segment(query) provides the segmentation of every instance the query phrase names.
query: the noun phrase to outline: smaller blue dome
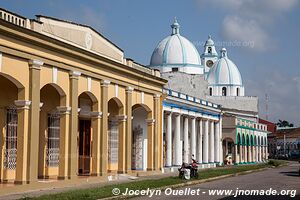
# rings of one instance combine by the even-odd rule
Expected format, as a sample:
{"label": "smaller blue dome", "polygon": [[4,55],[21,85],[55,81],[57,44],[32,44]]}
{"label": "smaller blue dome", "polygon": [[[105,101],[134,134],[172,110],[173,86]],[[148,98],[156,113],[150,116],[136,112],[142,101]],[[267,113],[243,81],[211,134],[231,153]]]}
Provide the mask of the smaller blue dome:
{"label": "smaller blue dome", "polygon": [[237,67],[227,56],[227,52],[225,48],[222,48],[221,53],[221,57],[214,64],[210,70],[208,75],[207,78],[209,85],[218,86],[218,85],[223,86],[223,85],[232,86],[242,86],[242,80],[241,75]]}

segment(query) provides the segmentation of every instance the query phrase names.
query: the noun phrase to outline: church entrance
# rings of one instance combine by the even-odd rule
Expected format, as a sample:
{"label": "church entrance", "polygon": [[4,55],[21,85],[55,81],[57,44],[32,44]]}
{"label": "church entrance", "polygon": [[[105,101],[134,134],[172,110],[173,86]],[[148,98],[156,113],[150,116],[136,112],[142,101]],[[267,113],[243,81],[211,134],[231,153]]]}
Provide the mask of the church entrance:
{"label": "church entrance", "polygon": [[79,123],[79,162],[78,173],[82,175],[91,173],[90,172],[90,168],[91,152],[91,120],[80,120]]}

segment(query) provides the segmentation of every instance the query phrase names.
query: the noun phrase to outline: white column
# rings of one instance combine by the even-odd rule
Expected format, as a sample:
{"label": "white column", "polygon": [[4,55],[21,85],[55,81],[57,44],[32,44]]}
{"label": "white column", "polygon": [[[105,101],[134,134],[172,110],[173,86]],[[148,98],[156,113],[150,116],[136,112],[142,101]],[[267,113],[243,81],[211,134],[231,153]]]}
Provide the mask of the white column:
{"label": "white column", "polygon": [[191,130],[191,155],[194,155],[195,160],[196,158],[196,118],[194,117],[192,118],[191,119],[191,127],[192,125]]}
{"label": "white column", "polygon": [[214,123],[212,120],[210,123],[210,135],[209,139],[210,137],[209,146],[209,151],[210,149],[209,157],[209,161],[210,163],[214,163]]}
{"label": "white column", "polygon": [[188,133],[188,116],[185,116],[184,119],[184,137],[183,135],[184,139],[184,161],[185,163],[189,163],[189,159],[188,154],[189,156],[188,152],[189,154],[189,148]]}
{"label": "white column", "polygon": [[167,167],[172,166],[172,113],[168,113],[167,116],[167,126],[166,143],[167,148],[166,155],[166,165]]}
{"label": "white column", "polygon": [[248,148],[249,155],[249,159],[248,162],[252,162],[252,148],[251,147],[253,146],[249,145]]}
{"label": "white column", "polygon": [[182,163],[182,148],[180,144],[180,132],[181,128],[180,125],[180,121],[181,115],[176,113],[175,116],[175,128],[174,139],[175,147],[174,145],[175,153],[175,157],[174,155],[175,159],[174,159],[175,161],[174,165],[180,166]]}
{"label": "white column", "polygon": [[208,163],[208,120],[205,120],[204,123],[205,128],[204,126],[203,144],[203,163]]}
{"label": "white column", "polygon": [[235,153],[235,158],[234,156],[235,163],[239,163],[238,156],[237,155],[238,149],[237,151],[238,145],[236,144],[234,145]]}
{"label": "white column", "polygon": [[203,158],[202,153],[203,155],[202,139],[203,134],[202,127],[202,119],[200,119],[199,122],[199,129],[198,138],[197,142],[198,150],[197,158],[199,163],[202,163],[203,162]]}
{"label": "white column", "polygon": [[244,148],[244,162],[248,162],[247,148],[247,146],[245,143]]}
{"label": "white column", "polygon": [[221,147],[222,149],[222,145],[220,148],[220,132],[219,122],[216,122],[215,127],[215,150],[214,152],[215,156],[214,154],[215,159],[213,160],[217,163],[220,163],[220,149]]}
{"label": "white column", "polygon": [[259,160],[261,163],[262,159],[262,149],[260,144],[259,146]]}
{"label": "white column", "polygon": [[219,121],[219,139],[220,137],[219,144],[219,149],[220,151],[219,156],[220,160],[220,164],[222,164],[224,160],[223,157],[223,149],[222,144],[223,146],[222,141],[223,138],[222,133],[222,116],[221,114]]}
{"label": "white column", "polygon": [[242,163],[244,162],[244,157],[243,150],[243,146],[244,145],[240,144],[240,149],[239,158],[239,162]]}

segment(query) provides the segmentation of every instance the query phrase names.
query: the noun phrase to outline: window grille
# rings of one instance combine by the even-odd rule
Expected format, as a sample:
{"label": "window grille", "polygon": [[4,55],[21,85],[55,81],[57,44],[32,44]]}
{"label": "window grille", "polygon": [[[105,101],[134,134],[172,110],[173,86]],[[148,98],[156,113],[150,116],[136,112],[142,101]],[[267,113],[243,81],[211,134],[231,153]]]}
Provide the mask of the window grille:
{"label": "window grille", "polygon": [[110,120],[109,123],[109,128],[110,126],[108,137],[108,142],[109,146],[108,151],[109,162],[112,164],[118,163],[118,135],[119,137],[118,128],[119,122],[116,120]]}
{"label": "window grille", "polygon": [[12,169],[16,169],[17,149],[17,135],[18,117],[16,108],[12,107],[7,109],[6,129],[6,136],[5,151],[4,168],[14,170]]}
{"label": "window grille", "polygon": [[56,114],[49,114],[48,117],[48,141],[46,153],[47,154],[46,159],[47,166],[54,167],[59,165],[59,150],[60,126],[60,117],[58,113],[54,113]]}

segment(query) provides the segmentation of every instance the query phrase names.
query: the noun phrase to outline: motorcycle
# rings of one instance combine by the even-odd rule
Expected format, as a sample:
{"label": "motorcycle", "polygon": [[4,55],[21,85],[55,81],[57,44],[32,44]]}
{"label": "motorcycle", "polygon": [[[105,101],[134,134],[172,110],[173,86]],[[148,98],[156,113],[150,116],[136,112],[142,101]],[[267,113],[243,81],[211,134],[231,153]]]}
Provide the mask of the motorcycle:
{"label": "motorcycle", "polygon": [[193,159],[194,155],[192,155],[192,162],[191,164],[185,163],[183,162],[180,168],[178,169],[179,173],[179,178],[184,179],[196,178],[197,180],[198,176],[198,164],[197,160]]}

